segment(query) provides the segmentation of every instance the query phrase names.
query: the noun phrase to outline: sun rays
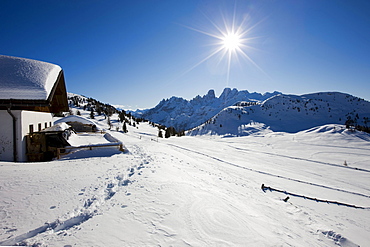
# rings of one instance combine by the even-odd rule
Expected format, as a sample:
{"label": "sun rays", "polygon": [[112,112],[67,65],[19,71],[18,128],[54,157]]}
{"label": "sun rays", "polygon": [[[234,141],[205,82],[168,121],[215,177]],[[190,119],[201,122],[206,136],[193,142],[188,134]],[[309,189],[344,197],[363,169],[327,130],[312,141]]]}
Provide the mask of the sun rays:
{"label": "sun rays", "polygon": [[256,50],[251,46],[252,40],[257,39],[252,34],[253,29],[261,22],[251,25],[249,15],[244,15],[244,18],[238,22],[236,16],[236,12],[234,8],[233,16],[229,19],[222,15],[221,16],[222,23],[218,24],[205,15],[207,19],[213,26],[213,30],[207,31],[202,30],[187,26],[186,28],[208,36],[215,40],[210,44],[214,47],[210,54],[197,63],[184,73],[187,73],[208,60],[217,56],[218,64],[222,62],[226,62],[226,73],[227,77],[226,82],[228,88],[229,84],[231,67],[234,62],[240,62],[240,58],[244,59],[264,73],[265,73],[253,60],[248,53],[252,50]]}

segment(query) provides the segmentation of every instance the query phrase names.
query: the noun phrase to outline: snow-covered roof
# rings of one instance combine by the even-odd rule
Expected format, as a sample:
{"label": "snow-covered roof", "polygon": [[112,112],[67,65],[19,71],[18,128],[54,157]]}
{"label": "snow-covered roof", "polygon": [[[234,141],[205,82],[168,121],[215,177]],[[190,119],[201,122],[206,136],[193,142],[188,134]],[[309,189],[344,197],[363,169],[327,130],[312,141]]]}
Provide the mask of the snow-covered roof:
{"label": "snow-covered roof", "polygon": [[11,99],[34,100],[47,100],[55,84],[62,69],[60,66],[45,62],[22,58],[0,55],[0,99]]}
{"label": "snow-covered roof", "polygon": [[57,124],[42,130],[40,131],[42,132],[46,132],[59,131],[63,131],[71,127],[72,126],[70,126],[66,123],[64,122],[62,122]]}
{"label": "snow-covered roof", "polygon": [[[79,122],[83,124],[88,124],[95,125],[97,124],[93,121],[84,117],[76,115],[68,115],[70,116],[64,117],[55,121],[54,124],[62,123],[63,122],[67,123],[70,122]],[[96,129],[99,130],[99,128]]]}

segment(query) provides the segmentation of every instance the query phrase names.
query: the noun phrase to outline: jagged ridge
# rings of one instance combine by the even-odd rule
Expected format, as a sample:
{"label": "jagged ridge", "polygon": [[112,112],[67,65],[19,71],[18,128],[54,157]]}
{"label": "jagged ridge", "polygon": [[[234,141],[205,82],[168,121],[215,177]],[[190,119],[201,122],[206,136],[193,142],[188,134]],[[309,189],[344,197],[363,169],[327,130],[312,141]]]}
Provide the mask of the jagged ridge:
{"label": "jagged ridge", "polygon": [[155,107],[144,112],[133,112],[132,114],[137,117],[141,117],[150,121],[167,126],[172,126],[176,128],[176,130],[187,130],[200,125],[218,113],[223,109],[236,103],[242,101],[260,102],[280,93],[280,92],[267,93],[263,94],[257,93],[250,93],[246,90],[240,91],[236,89],[225,88],[222,94],[217,98],[213,89],[209,90],[207,94],[203,96],[197,96],[191,100],[187,100],[179,97],[172,97],[169,99],[164,99]]}
{"label": "jagged ridge", "polygon": [[348,94],[336,92],[324,92],[322,93],[307,94],[301,96],[280,94],[272,97],[259,104],[237,104],[224,109],[205,123],[189,131],[187,135],[202,135],[206,134],[229,135],[247,135],[262,130],[266,130],[286,132],[296,132],[318,126],[328,124],[344,124],[348,119],[352,119],[356,124],[366,126],[369,124],[370,112],[370,102]]}

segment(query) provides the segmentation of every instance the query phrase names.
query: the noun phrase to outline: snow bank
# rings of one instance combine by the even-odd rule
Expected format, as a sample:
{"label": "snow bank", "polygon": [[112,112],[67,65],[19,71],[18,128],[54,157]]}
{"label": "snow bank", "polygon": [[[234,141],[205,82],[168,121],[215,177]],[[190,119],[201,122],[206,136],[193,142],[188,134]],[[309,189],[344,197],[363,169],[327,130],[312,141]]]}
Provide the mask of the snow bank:
{"label": "snow bank", "polygon": [[40,61],[22,58],[0,55],[0,99],[7,99],[46,100],[48,97],[61,71],[61,67],[53,64]]}

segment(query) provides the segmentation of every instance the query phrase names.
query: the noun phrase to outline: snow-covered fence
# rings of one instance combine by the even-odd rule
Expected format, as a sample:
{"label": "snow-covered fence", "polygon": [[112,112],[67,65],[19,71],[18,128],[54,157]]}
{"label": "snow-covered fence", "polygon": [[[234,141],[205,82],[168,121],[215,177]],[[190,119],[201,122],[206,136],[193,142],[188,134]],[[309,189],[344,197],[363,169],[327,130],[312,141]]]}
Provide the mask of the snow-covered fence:
{"label": "snow-covered fence", "polygon": [[104,136],[105,139],[111,142],[117,143],[121,143],[119,140],[114,137],[109,133],[105,133]]}
{"label": "snow-covered fence", "polygon": [[321,199],[311,197],[298,194],[285,191],[281,190],[266,186],[263,184],[262,184],[261,188],[265,193],[266,191],[266,190],[279,192],[284,194],[302,198],[315,201],[318,202],[324,202],[330,204],[335,204],[343,206],[351,207],[361,209],[370,209],[370,207],[356,206],[358,205],[349,204],[336,201],[333,201]]}

